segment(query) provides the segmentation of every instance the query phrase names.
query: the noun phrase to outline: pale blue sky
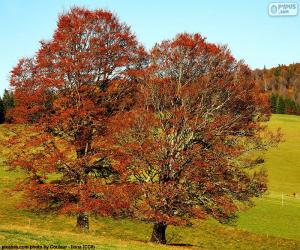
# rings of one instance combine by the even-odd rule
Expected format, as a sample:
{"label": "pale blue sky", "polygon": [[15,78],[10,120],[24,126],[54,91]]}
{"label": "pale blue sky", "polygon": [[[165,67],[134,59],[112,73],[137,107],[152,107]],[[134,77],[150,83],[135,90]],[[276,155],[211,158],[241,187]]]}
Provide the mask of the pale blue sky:
{"label": "pale blue sky", "polygon": [[[88,8],[104,8],[112,11],[118,15],[121,20],[127,22],[140,40],[147,48],[151,48],[155,43],[165,39],[172,38],[179,32],[199,32],[211,42],[228,44],[236,58],[242,59],[253,68],[266,66],[271,67],[280,64],[289,64],[295,62],[300,62],[300,15],[293,17],[269,17],[268,12],[268,4],[273,1],[259,0],[229,0],[225,1],[213,0],[79,0],[0,0],[0,30],[1,34],[0,45],[0,94],[4,88],[8,88],[8,82],[9,72],[21,57],[32,56],[38,48],[40,40],[50,38],[55,28],[58,14],[69,9],[70,6],[84,6]],[[290,0],[284,2],[297,2],[299,7],[299,0],[294,1]]]}

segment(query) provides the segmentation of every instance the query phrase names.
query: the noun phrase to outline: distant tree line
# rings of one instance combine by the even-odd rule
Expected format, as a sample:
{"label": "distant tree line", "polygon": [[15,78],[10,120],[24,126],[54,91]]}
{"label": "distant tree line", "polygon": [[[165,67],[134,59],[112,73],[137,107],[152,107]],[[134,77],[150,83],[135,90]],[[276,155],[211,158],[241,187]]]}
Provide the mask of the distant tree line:
{"label": "distant tree line", "polygon": [[269,99],[272,113],[277,114],[293,114],[300,115],[300,104],[297,103],[291,99],[287,97],[282,96],[276,93],[272,93]]}
{"label": "distant tree line", "polygon": [[298,63],[287,65],[279,65],[275,67],[269,69],[263,68],[265,69],[257,69],[253,71],[254,79],[259,87],[260,87],[261,91],[270,95],[270,100],[273,113],[299,114],[300,94],[300,64]]}
{"label": "distant tree line", "polygon": [[14,99],[13,92],[5,89],[4,93],[2,97],[0,95],[0,124],[4,123],[5,122],[10,122],[11,119],[10,118],[8,115],[8,110],[9,110],[14,107]]}

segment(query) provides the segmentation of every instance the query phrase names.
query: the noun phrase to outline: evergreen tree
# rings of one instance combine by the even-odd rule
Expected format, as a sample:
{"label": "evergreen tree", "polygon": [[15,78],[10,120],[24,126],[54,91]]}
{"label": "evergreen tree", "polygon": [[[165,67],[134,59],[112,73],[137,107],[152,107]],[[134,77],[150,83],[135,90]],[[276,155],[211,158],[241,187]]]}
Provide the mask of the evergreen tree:
{"label": "evergreen tree", "polygon": [[300,115],[300,104],[299,104],[290,98],[286,98],[276,93],[272,93],[270,97],[269,96],[269,101],[271,109],[271,112],[274,114],[293,114]]}
{"label": "evergreen tree", "polygon": [[0,98],[0,124],[4,123],[5,119],[5,113],[3,101],[1,97]]}
{"label": "evergreen tree", "polygon": [[9,110],[9,109],[14,107],[14,99],[13,92],[6,89],[4,90],[3,99],[3,103],[5,111]]}
{"label": "evergreen tree", "polygon": [[267,92],[268,90],[268,86],[265,76],[267,72],[266,66],[264,66],[263,73],[263,77],[264,87],[264,91]]}
{"label": "evergreen tree", "polygon": [[281,114],[285,114],[286,112],[285,101],[283,97],[281,96],[279,96],[277,100],[276,111],[276,113]]}
{"label": "evergreen tree", "polygon": [[281,74],[281,69],[280,65],[275,69],[274,74],[274,75],[277,79]]}
{"label": "evergreen tree", "polygon": [[7,111],[13,108],[14,108],[15,105],[13,92],[6,89],[5,88],[2,101],[3,103],[4,113],[5,121],[7,122],[11,122],[11,116],[10,118]]}
{"label": "evergreen tree", "polygon": [[272,93],[272,95],[270,97],[270,101],[271,111],[272,113],[276,113],[277,102],[278,98],[278,94]]}
{"label": "evergreen tree", "polygon": [[287,114],[294,114],[296,111],[296,103],[292,100],[290,98],[286,98],[285,101],[285,109]]}

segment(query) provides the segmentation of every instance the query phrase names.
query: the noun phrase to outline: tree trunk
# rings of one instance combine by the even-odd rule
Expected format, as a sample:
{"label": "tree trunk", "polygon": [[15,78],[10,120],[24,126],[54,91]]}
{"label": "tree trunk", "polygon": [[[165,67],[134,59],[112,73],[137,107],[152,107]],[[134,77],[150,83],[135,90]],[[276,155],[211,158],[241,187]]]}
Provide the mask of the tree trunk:
{"label": "tree trunk", "polygon": [[87,213],[82,213],[77,216],[77,223],[76,227],[81,231],[89,231],[89,218]]}
{"label": "tree trunk", "polygon": [[166,232],[167,224],[163,222],[158,222],[160,223],[155,223],[153,229],[151,240],[151,242],[162,244],[166,244]]}

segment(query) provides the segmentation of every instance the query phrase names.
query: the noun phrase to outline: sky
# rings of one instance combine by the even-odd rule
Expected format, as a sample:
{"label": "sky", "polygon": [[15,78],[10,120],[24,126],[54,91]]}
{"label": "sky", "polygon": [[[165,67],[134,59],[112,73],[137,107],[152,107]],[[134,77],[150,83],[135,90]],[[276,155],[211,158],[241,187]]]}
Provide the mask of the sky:
{"label": "sky", "polygon": [[[139,41],[149,50],[157,42],[167,39],[172,39],[176,34],[184,32],[194,33],[198,32],[210,42],[221,44],[227,44],[236,58],[244,60],[252,69],[277,66],[279,64],[288,64],[300,61],[300,15],[284,17],[273,17],[268,15],[268,5],[273,1],[259,0],[247,0],[243,1],[237,0],[176,0],[0,0],[0,95],[5,88],[9,88],[9,75],[11,70],[17,63],[20,58],[33,56],[38,49],[40,40],[50,39],[56,27],[57,18],[60,13],[65,12],[72,6],[81,6],[92,9],[100,8],[112,11],[124,22],[131,26]],[[297,3],[300,9],[300,0],[281,1]]]}

